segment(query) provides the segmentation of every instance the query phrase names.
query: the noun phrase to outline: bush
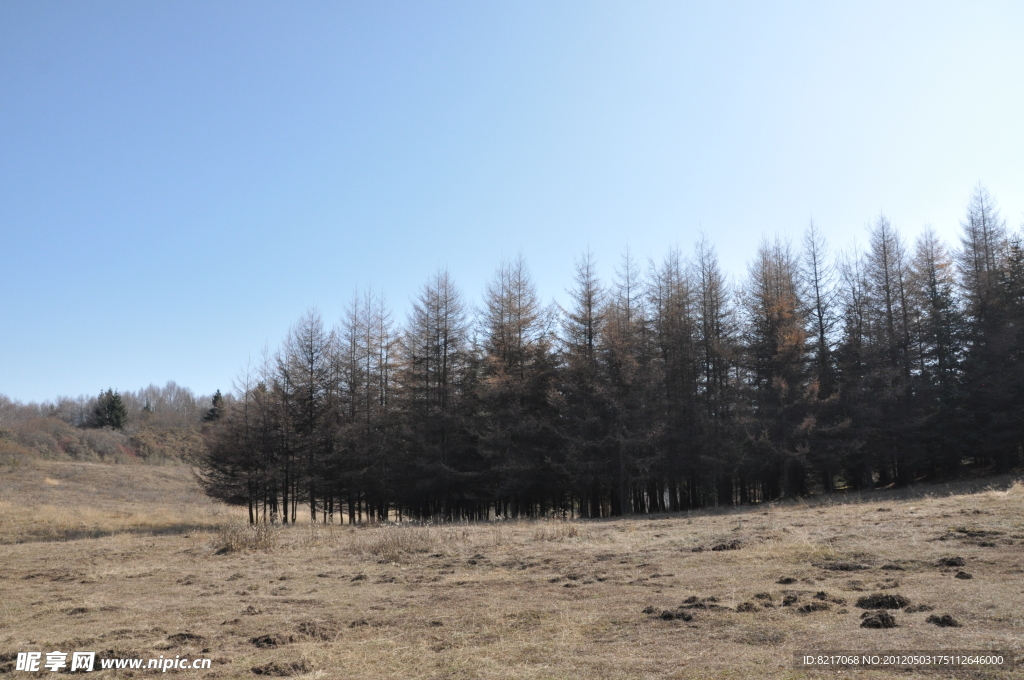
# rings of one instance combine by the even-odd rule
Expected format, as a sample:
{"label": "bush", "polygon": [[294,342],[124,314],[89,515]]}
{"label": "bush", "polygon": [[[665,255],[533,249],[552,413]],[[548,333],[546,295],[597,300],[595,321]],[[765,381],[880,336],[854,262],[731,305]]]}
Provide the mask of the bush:
{"label": "bush", "polygon": [[83,431],[85,444],[100,458],[106,460],[115,460],[125,453],[122,446],[127,440],[125,436],[110,430],[102,429],[97,430],[87,430]]}

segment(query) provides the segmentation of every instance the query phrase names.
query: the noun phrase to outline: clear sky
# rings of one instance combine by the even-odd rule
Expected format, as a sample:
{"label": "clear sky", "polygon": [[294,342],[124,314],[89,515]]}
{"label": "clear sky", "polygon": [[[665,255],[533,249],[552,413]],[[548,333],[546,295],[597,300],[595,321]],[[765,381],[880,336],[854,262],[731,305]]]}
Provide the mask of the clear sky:
{"label": "clear sky", "polygon": [[927,222],[952,240],[972,187],[984,182],[1014,229],[1024,216],[1024,2],[689,3],[685,2],[22,2],[0,2],[0,392],[23,402],[176,381],[201,393],[227,388],[246,358],[277,342],[311,305],[335,323],[358,285],[383,290],[400,319],[428,274],[446,265],[474,303],[501,258],[522,252],[545,299],[564,299],[575,256],[589,245],[609,276],[626,245],[640,258],[660,258],[673,243],[689,251],[702,228],[716,245],[725,268],[739,278],[762,235],[798,238],[812,216],[836,248],[850,243],[881,210],[910,238]]}

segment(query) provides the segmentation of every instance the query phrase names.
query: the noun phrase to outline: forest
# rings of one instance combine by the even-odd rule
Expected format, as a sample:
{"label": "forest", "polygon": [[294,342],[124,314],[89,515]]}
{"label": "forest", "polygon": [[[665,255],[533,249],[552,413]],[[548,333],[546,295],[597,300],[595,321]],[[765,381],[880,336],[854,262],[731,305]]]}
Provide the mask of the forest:
{"label": "forest", "polygon": [[627,251],[610,283],[599,280],[591,253],[577,258],[566,308],[542,304],[522,257],[501,263],[474,309],[446,270],[439,271],[422,286],[403,325],[374,293],[358,293],[338,327],[328,329],[316,310],[301,316],[279,348],[244,370],[232,398],[219,400],[198,465],[205,490],[218,499],[248,507],[249,522],[443,520],[547,516],[603,517],[760,502],[821,492],[906,485],[922,479],[953,478],[972,468],[1004,472],[1020,464],[1023,432],[1024,250],[1020,233],[1011,233],[985,188],[974,189],[954,248],[926,229],[911,246],[883,214],[872,221],[864,248],[833,255],[813,222],[798,244],[763,240],[738,285],[731,285],[706,237],[688,257],[674,248],[659,262],[639,263]]}

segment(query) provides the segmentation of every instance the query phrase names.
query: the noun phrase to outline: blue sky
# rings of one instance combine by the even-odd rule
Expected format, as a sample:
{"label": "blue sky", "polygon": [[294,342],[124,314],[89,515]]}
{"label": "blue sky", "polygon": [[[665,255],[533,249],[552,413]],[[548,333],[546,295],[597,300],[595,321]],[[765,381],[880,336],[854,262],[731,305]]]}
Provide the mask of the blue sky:
{"label": "blue sky", "polygon": [[1024,220],[1024,7],[1023,3],[844,3],[518,2],[514,3],[0,2],[0,393],[25,401],[178,381],[202,394],[227,388],[246,358],[277,342],[311,305],[334,323],[358,285],[382,290],[401,317],[419,286],[440,266],[447,266],[473,302],[502,257],[522,252],[545,299],[564,299],[575,256],[589,245],[609,277],[626,245],[640,258],[660,258],[673,243],[689,251],[702,228],[717,247],[725,269],[739,278],[762,235],[798,238],[812,216],[836,248],[847,245],[881,210],[910,238],[927,222],[953,240],[972,186],[986,184],[1013,229]]}

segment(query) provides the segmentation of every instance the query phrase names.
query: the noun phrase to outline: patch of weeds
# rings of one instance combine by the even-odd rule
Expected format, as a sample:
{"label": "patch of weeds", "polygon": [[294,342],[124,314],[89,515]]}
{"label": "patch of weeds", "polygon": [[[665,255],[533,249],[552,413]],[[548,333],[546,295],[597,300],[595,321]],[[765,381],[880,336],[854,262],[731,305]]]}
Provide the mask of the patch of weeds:
{"label": "patch of weeds", "polygon": [[356,533],[356,540],[352,543],[355,548],[373,556],[384,562],[401,562],[411,555],[435,553],[438,546],[438,538],[435,531],[428,527],[384,525],[379,527],[364,529]]}
{"label": "patch of weeds", "polygon": [[973,574],[961,570],[956,573],[955,576],[958,579],[973,579]]}
{"label": "patch of weeds", "polygon": [[332,619],[323,619],[321,620],[311,620],[300,622],[297,628],[299,633],[308,637],[321,640],[334,640],[339,633],[339,627]]}
{"label": "patch of weeds", "polygon": [[942,557],[938,561],[939,566],[951,567],[961,567],[966,565],[966,561],[963,557],[957,556]]}
{"label": "patch of weeds", "polygon": [[279,530],[275,526],[268,524],[245,525],[239,524],[231,524],[221,528],[218,532],[215,542],[215,554],[220,555],[235,552],[262,551],[271,550],[279,544]]}
{"label": "patch of weeds", "polygon": [[736,637],[736,641],[744,644],[762,646],[777,647],[786,641],[787,637],[784,632],[757,629],[746,632]]}

